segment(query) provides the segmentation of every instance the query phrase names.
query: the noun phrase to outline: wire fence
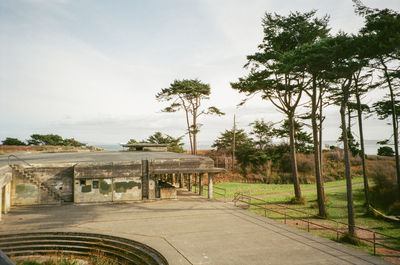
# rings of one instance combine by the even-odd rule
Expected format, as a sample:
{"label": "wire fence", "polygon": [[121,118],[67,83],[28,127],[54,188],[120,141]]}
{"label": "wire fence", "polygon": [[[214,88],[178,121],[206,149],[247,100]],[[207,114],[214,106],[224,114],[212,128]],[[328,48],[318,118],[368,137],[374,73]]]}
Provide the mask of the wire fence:
{"label": "wire fence", "polygon": [[[302,227],[309,232],[314,231],[329,234],[338,241],[344,236],[348,234],[349,225],[346,223],[327,218],[323,218],[303,210],[294,208],[279,204],[271,203],[243,192],[236,192],[233,201],[236,207],[239,203],[243,203],[249,207],[253,206],[257,210],[266,217],[271,217],[270,215],[274,214],[279,216],[285,224],[291,224]],[[357,226],[353,226],[355,233],[354,237],[369,246],[373,247],[373,254],[390,257],[400,257],[400,250],[399,246],[400,242],[400,238],[388,235],[365,228]],[[315,221],[315,219],[319,220],[321,221]]]}
{"label": "wire fence", "polygon": [[[225,188],[221,188],[219,187],[213,186],[213,195],[215,194],[220,196],[224,198],[224,202],[226,202],[227,197],[226,199],[227,190]],[[202,187],[202,194],[206,195],[207,193],[208,195],[208,184],[203,184]],[[196,184],[195,192],[197,192],[197,186]]]}

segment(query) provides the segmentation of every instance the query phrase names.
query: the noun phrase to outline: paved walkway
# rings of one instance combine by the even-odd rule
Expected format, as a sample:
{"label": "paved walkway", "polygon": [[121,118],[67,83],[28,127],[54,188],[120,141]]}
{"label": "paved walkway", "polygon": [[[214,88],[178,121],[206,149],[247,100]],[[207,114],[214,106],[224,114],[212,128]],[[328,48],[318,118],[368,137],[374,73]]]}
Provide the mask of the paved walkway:
{"label": "paved walkway", "polygon": [[146,244],[154,248],[164,255],[171,265],[184,264],[236,264],[240,265],[247,264],[389,264],[384,260],[334,242],[256,215],[248,211],[235,207],[230,203],[217,202],[199,198],[195,200],[163,201],[144,203],[88,205],[77,205],[26,207],[14,208],[0,223],[0,233],[12,233],[34,231],[81,231],[115,235],[132,239]]}

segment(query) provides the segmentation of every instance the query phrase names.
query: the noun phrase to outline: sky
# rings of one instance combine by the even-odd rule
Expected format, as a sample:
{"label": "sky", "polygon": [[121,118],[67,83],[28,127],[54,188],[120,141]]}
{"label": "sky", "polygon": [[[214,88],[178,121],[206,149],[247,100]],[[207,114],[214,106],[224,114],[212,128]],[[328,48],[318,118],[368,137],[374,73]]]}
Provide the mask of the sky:
{"label": "sky", "polygon": [[[231,88],[230,83],[247,74],[243,66],[246,62],[246,56],[255,52],[263,37],[261,20],[265,12],[286,15],[290,12],[317,9],[318,16],[329,15],[332,34],[341,31],[355,34],[363,23],[363,19],[355,15],[351,0],[285,0],[118,0],[0,0],[0,141],[10,136],[24,140],[34,133],[46,134],[53,133],[91,144],[116,144],[125,142],[132,138],[141,140],[158,131],[177,137],[185,134],[184,113],[164,113],[160,111],[168,104],[156,101],[155,96],[162,88],[166,88],[176,79],[199,79],[211,86],[211,98],[204,105],[217,107],[227,114],[223,117],[205,116],[200,119],[202,126],[199,136],[199,146],[209,146],[223,131],[232,127],[234,113],[239,128],[249,129],[248,124],[256,119],[277,122],[283,118],[268,101],[263,101],[256,96],[242,107],[236,108],[244,97]],[[387,122],[370,118],[365,121],[365,138],[383,140],[391,135],[391,129]],[[336,140],[339,133],[339,117],[337,108],[332,107],[325,109],[326,119],[324,134],[326,140]],[[363,0],[368,7],[400,9],[400,0]],[[363,101],[369,104],[384,95],[385,91],[376,91]]]}

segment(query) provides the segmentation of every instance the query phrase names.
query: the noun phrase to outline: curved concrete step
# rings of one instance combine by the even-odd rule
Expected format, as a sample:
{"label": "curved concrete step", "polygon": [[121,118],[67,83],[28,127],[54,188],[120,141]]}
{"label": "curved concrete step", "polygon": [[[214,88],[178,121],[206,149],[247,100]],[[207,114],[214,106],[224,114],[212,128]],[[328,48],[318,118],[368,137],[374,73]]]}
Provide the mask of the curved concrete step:
{"label": "curved concrete step", "polygon": [[0,247],[8,256],[13,256],[47,255],[61,252],[64,254],[75,254],[83,256],[91,256],[99,253],[110,258],[118,259],[119,263],[124,264],[136,264],[143,265],[152,264],[156,265],[160,264],[163,265],[168,263],[164,257],[159,252],[148,246],[138,242],[128,239],[105,235],[88,233],[60,232],[37,232],[35,233],[12,234],[6,235],[0,235]]}

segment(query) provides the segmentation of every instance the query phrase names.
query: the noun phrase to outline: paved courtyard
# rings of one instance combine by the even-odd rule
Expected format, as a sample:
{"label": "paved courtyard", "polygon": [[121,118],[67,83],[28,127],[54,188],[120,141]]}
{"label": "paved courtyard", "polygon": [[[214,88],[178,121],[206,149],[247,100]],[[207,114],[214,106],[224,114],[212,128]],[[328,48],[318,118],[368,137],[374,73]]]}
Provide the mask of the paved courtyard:
{"label": "paved courtyard", "polygon": [[22,207],[14,208],[0,223],[0,233],[9,233],[43,231],[63,231],[90,232],[114,235],[131,239],[147,244],[163,254],[171,265],[182,264],[236,264],[240,265],[247,264],[389,264],[384,260],[326,239],[321,238],[300,230],[254,214],[240,208],[235,207],[229,202],[211,201],[200,198],[188,197],[178,201],[174,200],[123,204],[108,204],[49,206]]}

